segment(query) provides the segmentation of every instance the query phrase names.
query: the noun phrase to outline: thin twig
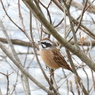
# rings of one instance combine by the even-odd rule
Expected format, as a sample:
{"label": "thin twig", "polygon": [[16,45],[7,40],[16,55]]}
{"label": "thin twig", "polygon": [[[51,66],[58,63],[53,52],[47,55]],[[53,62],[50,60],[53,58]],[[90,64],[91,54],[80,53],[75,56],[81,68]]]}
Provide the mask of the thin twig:
{"label": "thin twig", "polygon": [[45,91],[46,92],[51,94],[49,95],[54,95],[54,94],[40,83],[32,76],[25,70],[19,62],[15,59],[14,58],[7,47],[6,46],[1,43],[3,42],[0,42],[0,47],[2,50],[10,59],[19,69],[22,73],[23,73],[32,81],[39,87]]}
{"label": "thin twig", "polygon": [[52,84],[50,83],[48,78],[43,69],[39,61],[35,47],[34,42],[32,30],[32,15],[30,11],[30,31],[31,39],[31,43],[33,47],[35,56],[39,66],[45,78],[49,84],[53,89],[55,91],[56,91]]}

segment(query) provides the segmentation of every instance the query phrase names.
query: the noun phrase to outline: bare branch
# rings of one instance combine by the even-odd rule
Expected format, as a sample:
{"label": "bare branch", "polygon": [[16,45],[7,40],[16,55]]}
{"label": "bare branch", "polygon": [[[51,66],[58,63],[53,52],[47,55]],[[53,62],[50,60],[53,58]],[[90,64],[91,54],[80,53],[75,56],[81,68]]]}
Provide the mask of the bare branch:
{"label": "bare branch", "polygon": [[95,63],[85,54],[78,48],[77,47],[72,45],[69,43],[63,38],[62,39],[62,35],[61,37],[49,22],[48,22],[39,10],[33,3],[33,2],[29,0],[25,1],[27,0],[23,0],[23,1],[26,5],[31,11],[35,11],[34,12],[37,17],[41,22],[42,24],[43,22],[43,24],[55,38],[64,46],[69,50],[76,55],[84,62],[94,71],[95,71]]}
{"label": "bare branch", "polygon": [[26,71],[18,61],[14,59],[14,58],[10,52],[5,45],[3,45],[0,41],[0,47],[3,51],[12,61],[19,69],[19,71],[20,69],[22,73],[23,73],[32,81],[39,87],[43,89],[45,91],[51,95],[52,95],[54,94],[50,91],[40,83],[32,76]]}

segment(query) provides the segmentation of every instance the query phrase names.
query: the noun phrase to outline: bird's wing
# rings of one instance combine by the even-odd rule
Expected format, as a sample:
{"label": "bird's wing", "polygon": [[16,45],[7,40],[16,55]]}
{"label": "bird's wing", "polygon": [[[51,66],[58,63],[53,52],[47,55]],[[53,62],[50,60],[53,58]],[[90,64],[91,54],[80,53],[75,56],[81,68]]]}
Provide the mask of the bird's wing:
{"label": "bird's wing", "polygon": [[65,69],[71,70],[72,72],[72,70],[67,63],[64,58],[61,54],[57,48],[54,48],[52,49],[53,59],[59,66],[64,68]]}

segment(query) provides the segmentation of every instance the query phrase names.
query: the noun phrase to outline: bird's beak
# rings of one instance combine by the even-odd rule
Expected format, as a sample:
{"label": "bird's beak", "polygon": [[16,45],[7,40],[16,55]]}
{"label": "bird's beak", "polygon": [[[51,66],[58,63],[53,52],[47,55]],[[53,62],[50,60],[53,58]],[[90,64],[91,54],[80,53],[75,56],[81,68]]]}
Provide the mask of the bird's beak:
{"label": "bird's beak", "polygon": [[42,42],[38,41],[37,45],[40,45],[41,43]]}

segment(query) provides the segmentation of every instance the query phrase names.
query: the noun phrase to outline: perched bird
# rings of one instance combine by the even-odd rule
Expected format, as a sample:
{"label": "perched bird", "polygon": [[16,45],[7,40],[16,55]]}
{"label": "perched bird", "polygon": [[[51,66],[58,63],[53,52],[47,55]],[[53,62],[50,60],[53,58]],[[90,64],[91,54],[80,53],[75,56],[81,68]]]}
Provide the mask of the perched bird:
{"label": "perched bird", "polygon": [[69,65],[67,63],[64,58],[61,54],[59,50],[58,50],[53,42],[48,38],[45,38],[41,40],[40,43],[40,55],[42,59],[46,65],[47,66],[52,68],[53,69],[57,69],[61,67],[65,69],[70,70],[72,72],[73,72]]}

